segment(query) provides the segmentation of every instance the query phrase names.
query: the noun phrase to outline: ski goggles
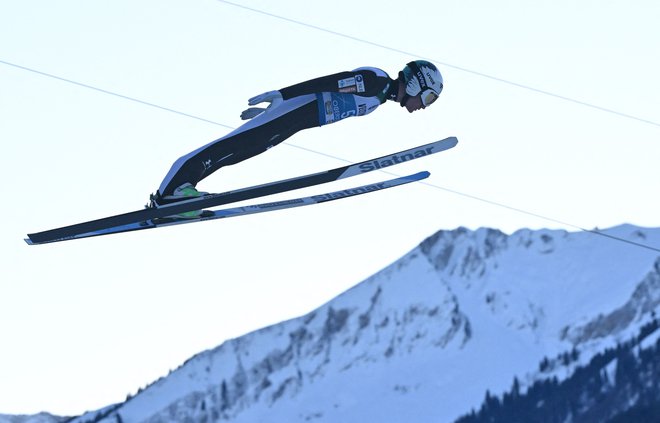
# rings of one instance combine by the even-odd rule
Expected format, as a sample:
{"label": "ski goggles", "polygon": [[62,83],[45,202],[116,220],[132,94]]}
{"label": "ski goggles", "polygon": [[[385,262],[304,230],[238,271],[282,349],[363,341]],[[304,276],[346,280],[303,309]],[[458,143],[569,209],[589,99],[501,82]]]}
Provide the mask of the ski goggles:
{"label": "ski goggles", "polygon": [[424,107],[427,107],[437,100],[439,96],[439,94],[437,93],[432,89],[429,88],[421,92],[420,97],[421,95],[421,101]]}

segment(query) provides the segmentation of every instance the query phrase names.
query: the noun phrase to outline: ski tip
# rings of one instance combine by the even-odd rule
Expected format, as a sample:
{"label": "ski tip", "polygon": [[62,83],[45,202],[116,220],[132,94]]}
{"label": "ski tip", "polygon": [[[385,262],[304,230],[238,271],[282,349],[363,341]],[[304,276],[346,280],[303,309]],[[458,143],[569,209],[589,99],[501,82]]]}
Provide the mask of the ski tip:
{"label": "ski tip", "polygon": [[448,150],[454,148],[458,143],[458,139],[453,136],[452,137],[448,137],[428,144],[422,147],[431,147],[435,150],[431,153],[436,153],[442,151]]}
{"label": "ski tip", "polygon": [[27,244],[28,245],[35,245],[30,238],[24,238],[24,240]]}
{"label": "ski tip", "polygon": [[458,141],[457,137],[453,136],[451,136],[440,141],[445,143],[451,146],[450,148],[456,146],[458,142]]}
{"label": "ski tip", "polygon": [[405,179],[409,181],[417,181],[425,179],[429,177],[431,173],[428,171],[423,171],[403,177]]}

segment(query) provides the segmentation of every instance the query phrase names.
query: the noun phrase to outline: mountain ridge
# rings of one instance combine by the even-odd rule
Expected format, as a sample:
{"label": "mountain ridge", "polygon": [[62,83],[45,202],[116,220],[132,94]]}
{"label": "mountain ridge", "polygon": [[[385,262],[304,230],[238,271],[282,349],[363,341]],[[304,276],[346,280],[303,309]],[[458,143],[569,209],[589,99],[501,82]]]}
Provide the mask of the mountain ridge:
{"label": "mountain ridge", "polygon": [[[638,330],[649,313],[660,310],[660,258],[652,252],[586,232],[523,229],[508,235],[498,230],[459,228],[431,235],[397,261],[308,314],[249,333],[194,356],[165,378],[158,380],[123,403],[75,418],[70,422],[259,421],[397,421],[406,420],[450,422],[482,403],[484,392],[506,392],[515,376],[528,385],[540,377],[538,367],[543,358],[575,349],[583,362]],[[623,225],[603,231],[613,236],[660,245],[660,230]]]}

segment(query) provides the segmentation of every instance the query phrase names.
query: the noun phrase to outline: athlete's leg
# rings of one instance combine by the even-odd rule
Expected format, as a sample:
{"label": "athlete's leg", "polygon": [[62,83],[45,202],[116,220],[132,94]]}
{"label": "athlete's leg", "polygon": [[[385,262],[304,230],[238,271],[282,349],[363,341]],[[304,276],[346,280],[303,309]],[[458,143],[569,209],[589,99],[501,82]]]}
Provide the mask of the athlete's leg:
{"label": "athlete's leg", "polygon": [[175,162],[160,186],[158,193],[162,196],[170,195],[176,188],[186,183],[194,185],[220,168],[240,162],[259,154],[280,143],[295,133],[303,129],[319,126],[318,107],[315,95],[307,95],[285,101],[276,108],[268,110],[225,136],[206,145],[180,158]]}

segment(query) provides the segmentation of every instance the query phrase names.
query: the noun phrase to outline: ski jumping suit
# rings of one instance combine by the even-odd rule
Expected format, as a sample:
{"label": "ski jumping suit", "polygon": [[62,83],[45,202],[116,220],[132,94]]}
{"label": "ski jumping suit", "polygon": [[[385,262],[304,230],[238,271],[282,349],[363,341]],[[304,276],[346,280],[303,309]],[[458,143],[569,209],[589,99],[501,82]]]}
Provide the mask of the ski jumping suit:
{"label": "ski jumping suit", "polygon": [[238,163],[261,153],[285,140],[300,130],[330,124],[351,116],[367,115],[388,99],[396,100],[398,85],[385,72],[377,68],[363,67],[350,72],[343,72],[307,81],[279,90],[284,101],[274,108],[270,108],[230,133],[180,158],[175,162],[160,186],[159,191],[160,196],[170,195],[178,187],[187,182],[194,185],[222,167]]}

